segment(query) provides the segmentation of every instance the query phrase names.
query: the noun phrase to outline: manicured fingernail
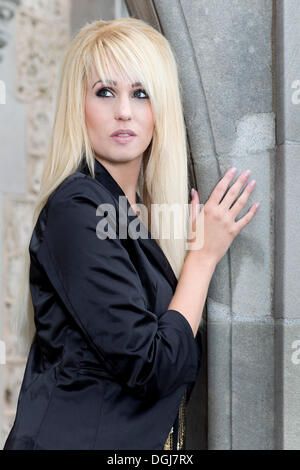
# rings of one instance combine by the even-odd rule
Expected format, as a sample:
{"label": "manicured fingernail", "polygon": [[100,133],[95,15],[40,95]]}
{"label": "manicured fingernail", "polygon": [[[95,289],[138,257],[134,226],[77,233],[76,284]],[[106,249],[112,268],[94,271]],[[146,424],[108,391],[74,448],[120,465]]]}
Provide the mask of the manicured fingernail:
{"label": "manicured fingernail", "polygon": [[191,197],[193,198],[195,191],[193,187],[191,190]]}
{"label": "manicured fingernail", "polygon": [[255,209],[257,210],[260,205],[260,202],[256,203],[255,204]]}
{"label": "manicured fingernail", "polygon": [[237,170],[237,168],[235,167],[233,167],[229,169],[228,174],[234,174]]}

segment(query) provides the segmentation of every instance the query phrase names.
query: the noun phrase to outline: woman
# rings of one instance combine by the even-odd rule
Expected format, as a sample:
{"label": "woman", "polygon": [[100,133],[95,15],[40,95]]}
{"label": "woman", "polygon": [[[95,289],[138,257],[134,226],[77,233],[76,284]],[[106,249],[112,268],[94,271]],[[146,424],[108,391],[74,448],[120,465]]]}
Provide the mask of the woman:
{"label": "woman", "polygon": [[[209,284],[216,265],[239,232],[255,216],[253,207],[238,223],[234,220],[246,202],[252,189],[247,186],[234,205],[233,203],[245,180],[241,175],[220,202],[235,173],[231,171],[221,179],[201,212],[198,211],[199,197],[195,190],[191,203],[191,216],[188,210],[187,156],[184,125],[176,63],[168,42],[160,33],[142,21],[130,17],[111,21],[96,21],[83,27],[68,48],[62,69],[51,148],[44,169],[30,242],[23,304],[28,303],[28,311],[16,319],[16,330],[26,338],[30,349],[17,406],[15,421],[3,449],[184,449],[184,412],[201,365],[201,345],[197,333]],[[176,207],[174,227],[178,236],[152,237],[168,228],[168,217],[160,217],[152,209],[154,204]],[[26,289],[30,279],[30,295]]]}

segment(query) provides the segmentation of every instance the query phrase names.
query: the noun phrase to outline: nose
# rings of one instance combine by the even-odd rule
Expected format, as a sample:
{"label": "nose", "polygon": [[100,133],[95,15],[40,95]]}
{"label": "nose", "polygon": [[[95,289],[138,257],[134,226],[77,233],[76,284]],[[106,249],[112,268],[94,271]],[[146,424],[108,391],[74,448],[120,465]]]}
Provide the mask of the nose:
{"label": "nose", "polygon": [[116,99],[115,104],[115,118],[118,119],[122,119],[126,120],[131,119],[132,112],[131,109],[130,100],[128,96],[124,95]]}

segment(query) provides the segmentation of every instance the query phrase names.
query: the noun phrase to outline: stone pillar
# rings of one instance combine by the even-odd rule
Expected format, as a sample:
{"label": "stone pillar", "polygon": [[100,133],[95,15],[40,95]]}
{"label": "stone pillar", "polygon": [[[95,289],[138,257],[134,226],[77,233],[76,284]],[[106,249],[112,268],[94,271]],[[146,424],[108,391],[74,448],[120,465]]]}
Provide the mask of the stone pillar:
{"label": "stone pillar", "polygon": [[300,193],[300,132],[300,30],[299,26],[300,16],[300,3],[296,0],[276,0],[276,89],[277,143],[275,185],[275,242],[274,305],[276,350],[274,359],[276,367],[276,402],[275,443],[277,449],[300,449],[300,298],[299,294],[300,280],[300,222],[299,215]]}

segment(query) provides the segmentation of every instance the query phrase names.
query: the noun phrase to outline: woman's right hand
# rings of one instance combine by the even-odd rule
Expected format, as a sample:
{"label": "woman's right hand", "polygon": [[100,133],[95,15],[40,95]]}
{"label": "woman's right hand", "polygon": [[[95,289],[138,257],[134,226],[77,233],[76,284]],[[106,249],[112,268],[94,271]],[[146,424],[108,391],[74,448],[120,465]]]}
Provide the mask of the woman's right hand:
{"label": "woman's right hand", "polygon": [[236,199],[242,187],[249,177],[250,173],[243,172],[229,190],[224,198],[223,197],[230,183],[234,177],[235,173],[230,168],[216,186],[201,211],[199,211],[200,203],[198,192],[195,189],[191,202],[191,209],[190,226],[192,230],[189,235],[188,246],[188,253],[194,252],[203,254],[206,258],[217,264],[227,251],[234,239],[238,234],[253,218],[257,211],[256,204],[253,204],[247,213],[236,222],[235,219],[243,208],[247,201],[255,186],[250,186],[251,182],[246,186],[236,201]]}

